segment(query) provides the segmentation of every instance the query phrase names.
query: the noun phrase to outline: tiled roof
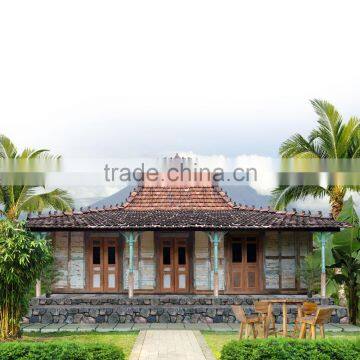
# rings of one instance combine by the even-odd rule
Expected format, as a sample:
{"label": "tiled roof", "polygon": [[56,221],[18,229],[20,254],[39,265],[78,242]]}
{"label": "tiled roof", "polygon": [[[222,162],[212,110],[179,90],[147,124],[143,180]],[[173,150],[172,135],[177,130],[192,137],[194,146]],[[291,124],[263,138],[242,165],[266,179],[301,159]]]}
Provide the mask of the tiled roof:
{"label": "tiled roof", "polygon": [[242,206],[237,206],[219,189],[215,187],[209,188],[193,187],[195,188],[142,188],[132,192],[127,202],[120,206],[111,207],[104,209],[90,209],[65,213],[56,213],[29,218],[27,224],[28,228],[35,231],[46,231],[67,229],[78,230],[94,229],[105,230],[144,230],[167,229],[222,229],[226,230],[237,229],[305,229],[317,231],[336,231],[349,225],[337,222],[330,218],[323,217],[319,214],[315,216],[303,213],[275,211],[268,209],[258,209]]}
{"label": "tiled roof", "polygon": [[135,210],[137,211],[152,210],[228,210],[232,209],[234,205],[224,192],[218,188],[213,186],[178,187],[149,187],[140,188],[132,193],[128,199],[128,202],[123,206],[127,210]]}

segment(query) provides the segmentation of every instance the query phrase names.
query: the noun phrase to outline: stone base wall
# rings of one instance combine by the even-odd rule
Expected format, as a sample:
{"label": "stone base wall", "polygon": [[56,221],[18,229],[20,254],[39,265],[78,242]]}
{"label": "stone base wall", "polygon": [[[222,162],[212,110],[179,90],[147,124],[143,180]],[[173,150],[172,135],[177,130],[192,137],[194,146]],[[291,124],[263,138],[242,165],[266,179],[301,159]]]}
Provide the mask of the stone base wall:
{"label": "stone base wall", "polygon": [[[217,298],[210,296],[143,296],[130,299],[126,296],[116,295],[54,295],[49,298],[32,298],[29,314],[24,318],[24,322],[37,323],[143,323],[232,323],[236,321],[230,305],[242,305],[248,314],[254,313],[253,302],[263,298],[270,298],[263,296],[221,296]],[[331,319],[332,323],[348,323],[347,309],[342,307],[334,306],[334,312]],[[274,305],[274,313],[277,323],[282,323],[282,313],[281,306]],[[288,317],[291,324],[295,319],[297,310],[295,306],[288,306]],[[332,300],[328,299],[327,304],[333,304]],[[319,303],[321,299],[312,299]]]}

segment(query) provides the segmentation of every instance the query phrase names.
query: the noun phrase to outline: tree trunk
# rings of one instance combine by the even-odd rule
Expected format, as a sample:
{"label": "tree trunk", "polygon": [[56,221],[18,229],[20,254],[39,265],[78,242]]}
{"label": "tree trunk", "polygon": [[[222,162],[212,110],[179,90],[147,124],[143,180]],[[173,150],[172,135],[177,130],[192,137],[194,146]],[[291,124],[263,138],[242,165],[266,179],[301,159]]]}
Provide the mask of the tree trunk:
{"label": "tree trunk", "polygon": [[334,187],[331,192],[330,197],[331,210],[333,218],[336,219],[339,215],[343,207],[344,198],[345,194],[345,190],[340,186],[334,186]]}
{"label": "tree trunk", "polygon": [[349,304],[348,308],[349,312],[349,319],[351,324],[356,325],[357,319],[358,310],[359,302],[359,297],[357,294],[358,290],[357,286],[353,287],[355,288],[349,287],[348,291],[349,297]]}

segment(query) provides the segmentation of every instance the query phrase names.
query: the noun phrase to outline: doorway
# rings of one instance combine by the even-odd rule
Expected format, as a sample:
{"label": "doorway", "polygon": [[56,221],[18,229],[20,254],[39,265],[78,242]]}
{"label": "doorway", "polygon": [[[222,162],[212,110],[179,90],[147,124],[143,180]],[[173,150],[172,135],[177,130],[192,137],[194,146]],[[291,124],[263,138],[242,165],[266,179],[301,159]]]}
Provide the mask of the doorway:
{"label": "doorway", "polygon": [[100,238],[90,240],[89,265],[90,278],[89,280],[90,290],[96,292],[118,292],[120,280],[119,277],[119,239],[115,238]]}
{"label": "doorway", "polygon": [[171,239],[160,239],[160,255],[159,268],[160,274],[159,278],[160,284],[160,291],[164,293],[185,293],[189,292],[189,247],[186,239],[169,238]]}
{"label": "doorway", "polygon": [[260,275],[259,266],[260,262],[259,249],[259,240],[255,237],[241,237],[237,238],[229,239],[228,246],[228,252],[227,256],[228,262],[228,281],[227,292],[236,294],[239,293],[255,293],[259,291],[260,285]]}

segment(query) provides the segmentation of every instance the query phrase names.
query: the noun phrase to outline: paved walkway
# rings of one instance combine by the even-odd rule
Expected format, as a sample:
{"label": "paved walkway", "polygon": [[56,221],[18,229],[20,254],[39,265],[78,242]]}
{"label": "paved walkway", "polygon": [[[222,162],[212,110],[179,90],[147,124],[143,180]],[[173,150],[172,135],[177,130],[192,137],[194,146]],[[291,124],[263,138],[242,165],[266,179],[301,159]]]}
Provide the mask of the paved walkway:
{"label": "paved walkway", "polygon": [[214,358],[205,341],[199,331],[185,330],[146,330],[140,332],[130,357],[130,360],[213,360]]}
{"label": "paved walkway", "polygon": [[[112,324],[107,323],[99,324],[43,324],[35,323],[33,324],[23,324],[22,327],[24,332],[40,332],[44,333],[68,331],[77,332],[95,331],[100,332],[106,332],[117,331],[121,332],[126,331],[153,330],[187,330],[214,331],[218,332],[225,331],[239,331],[239,324],[232,323],[196,324],[191,324],[171,323],[167,324],[163,323],[139,324],[126,323]],[[360,327],[344,324],[325,324],[325,331],[336,332],[359,332],[360,335]],[[290,330],[293,325],[289,325]]]}

